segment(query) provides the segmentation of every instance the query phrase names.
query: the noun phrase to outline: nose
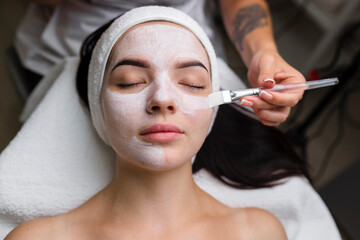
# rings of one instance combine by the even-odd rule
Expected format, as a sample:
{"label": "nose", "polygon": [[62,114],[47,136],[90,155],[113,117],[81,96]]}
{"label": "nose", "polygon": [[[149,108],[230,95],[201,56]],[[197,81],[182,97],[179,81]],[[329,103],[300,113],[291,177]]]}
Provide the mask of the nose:
{"label": "nose", "polygon": [[176,112],[178,108],[174,98],[169,92],[163,89],[157,89],[153,95],[150,98],[147,105],[147,112],[152,114],[155,113],[168,113],[172,114]]}

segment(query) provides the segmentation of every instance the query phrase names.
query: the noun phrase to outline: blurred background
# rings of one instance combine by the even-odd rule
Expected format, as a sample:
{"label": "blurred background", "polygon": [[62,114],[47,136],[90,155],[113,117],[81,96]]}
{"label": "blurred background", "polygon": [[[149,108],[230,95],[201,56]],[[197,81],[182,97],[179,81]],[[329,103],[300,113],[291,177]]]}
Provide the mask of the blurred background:
{"label": "blurred background", "polygon": [[[360,229],[358,225],[360,221],[360,84],[360,0],[268,0],[273,20],[274,31],[280,54],[294,67],[303,73],[307,80],[331,77],[339,77],[340,83],[337,87],[307,91],[303,99],[292,111],[290,118],[280,127],[293,141],[298,151],[306,157],[314,180],[314,186],[328,205],[342,232],[344,239],[360,239]],[[6,56],[6,51],[13,43],[15,31],[25,12],[27,5],[26,1],[18,0],[0,1],[0,27],[2,31],[0,42],[1,61],[0,68],[0,152],[6,147],[22,126],[18,119],[24,105],[24,101],[8,70],[9,61]],[[231,45],[227,44],[227,53],[232,68],[238,72],[244,70]]]}

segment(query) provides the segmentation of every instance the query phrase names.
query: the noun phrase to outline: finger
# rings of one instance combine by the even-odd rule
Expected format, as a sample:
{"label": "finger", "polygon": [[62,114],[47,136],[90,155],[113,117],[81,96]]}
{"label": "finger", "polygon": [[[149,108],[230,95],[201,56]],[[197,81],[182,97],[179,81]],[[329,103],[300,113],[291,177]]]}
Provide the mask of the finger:
{"label": "finger", "polygon": [[269,123],[275,123],[279,124],[285,121],[288,117],[290,113],[291,108],[289,107],[280,107],[282,108],[278,108],[266,110],[260,110],[256,112],[256,114],[258,117],[260,119]]}
{"label": "finger", "polygon": [[305,77],[299,72],[297,70],[293,69],[293,72],[277,72],[274,77],[277,83],[302,83],[306,81]]}
{"label": "finger", "polygon": [[262,91],[262,93],[258,96],[260,97],[251,96],[243,98],[240,103],[241,104],[245,106],[249,106],[255,109],[271,109],[277,107],[293,107],[302,99],[303,93],[304,92],[288,93],[279,93],[268,91]]}
{"label": "finger", "polygon": [[293,107],[302,99],[304,91],[302,91],[291,93],[282,93],[274,92],[270,90],[266,90],[268,91],[263,91],[259,94],[259,98],[273,105]]}
{"label": "finger", "polygon": [[273,122],[262,119],[259,119],[260,122],[264,125],[272,127],[278,126],[281,124],[278,122]]}
{"label": "finger", "polygon": [[253,108],[255,110],[272,109],[272,108],[279,107],[278,106],[271,104],[258,97],[247,97],[242,99],[241,98],[240,104],[244,106],[248,106]]}
{"label": "finger", "polygon": [[270,56],[265,56],[260,60],[259,65],[259,75],[258,80],[259,86],[261,86],[265,88],[272,88],[275,84],[274,77],[275,65],[275,61],[274,57]]}
{"label": "finger", "polygon": [[241,105],[243,106],[252,107],[254,103],[252,102],[254,101],[250,101],[245,99],[241,99],[240,102]]}
{"label": "finger", "polygon": [[272,88],[274,87],[276,83],[274,82],[276,81],[270,78],[266,78],[264,81],[263,87],[266,88]]}

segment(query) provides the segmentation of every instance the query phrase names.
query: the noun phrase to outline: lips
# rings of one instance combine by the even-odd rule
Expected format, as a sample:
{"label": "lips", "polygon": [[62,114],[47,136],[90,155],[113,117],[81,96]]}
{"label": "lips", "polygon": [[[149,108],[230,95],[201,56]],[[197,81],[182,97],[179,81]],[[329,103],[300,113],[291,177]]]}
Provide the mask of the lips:
{"label": "lips", "polygon": [[141,132],[140,134],[145,140],[153,142],[169,142],[174,141],[178,139],[183,135],[183,131],[182,131],[176,126],[172,124],[155,124]]}

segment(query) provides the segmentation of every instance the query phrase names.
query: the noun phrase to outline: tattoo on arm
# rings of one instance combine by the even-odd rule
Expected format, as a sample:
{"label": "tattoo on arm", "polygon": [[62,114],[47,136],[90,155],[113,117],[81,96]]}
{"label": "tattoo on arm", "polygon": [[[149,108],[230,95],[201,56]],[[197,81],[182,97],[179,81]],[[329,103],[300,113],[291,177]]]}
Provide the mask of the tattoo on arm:
{"label": "tattoo on arm", "polygon": [[234,26],[235,27],[232,36],[233,34],[233,39],[236,45],[239,47],[240,51],[244,50],[243,44],[243,40],[247,34],[251,32],[257,28],[260,28],[265,26],[268,25],[267,13],[265,9],[261,6],[259,4],[255,4],[250,6],[243,8],[239,10],[233,22]]}

